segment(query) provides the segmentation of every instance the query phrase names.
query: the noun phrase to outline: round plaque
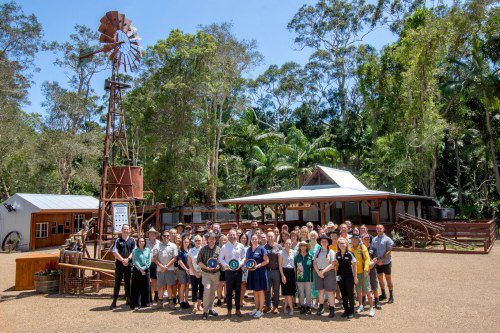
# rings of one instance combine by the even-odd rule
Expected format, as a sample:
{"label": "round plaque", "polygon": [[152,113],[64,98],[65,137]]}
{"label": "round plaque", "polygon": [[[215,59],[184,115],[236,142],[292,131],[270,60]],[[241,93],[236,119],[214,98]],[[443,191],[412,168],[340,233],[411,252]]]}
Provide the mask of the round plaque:
{"label": "round plaque", "polygon": [[211,269],[215,269],[217,267],[218,263],[217,259],[213,258],[209,258],[211,259],[208,259],[207,266]]}
{"label": "round plaque", "polygon": [[249,259],[246,263],[246,267],[251,270],[255,269],[255,267],[257,264],[255,260],[253,259]]}
{"label": "round plaque", "polygon": [[239,261],[235,259],[231,259],[233,260],[230,260],[228,264],[231,270],[237,270],[239,267]]}

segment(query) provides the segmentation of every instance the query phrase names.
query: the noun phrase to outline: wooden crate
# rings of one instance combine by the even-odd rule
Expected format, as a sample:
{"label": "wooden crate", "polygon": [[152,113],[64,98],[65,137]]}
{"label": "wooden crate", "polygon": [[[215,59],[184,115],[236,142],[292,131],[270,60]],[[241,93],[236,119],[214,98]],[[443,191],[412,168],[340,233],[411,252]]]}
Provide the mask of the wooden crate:
{"label": "wooden crate", "polygon": [[57,263],[59,259],[59,253],[42,253],[31,253],[25,256],[16,259],[16,268],[15,289],[16,291],[25,290],[34,290],[34,274],[45,269],[47,264],[51,262]]}

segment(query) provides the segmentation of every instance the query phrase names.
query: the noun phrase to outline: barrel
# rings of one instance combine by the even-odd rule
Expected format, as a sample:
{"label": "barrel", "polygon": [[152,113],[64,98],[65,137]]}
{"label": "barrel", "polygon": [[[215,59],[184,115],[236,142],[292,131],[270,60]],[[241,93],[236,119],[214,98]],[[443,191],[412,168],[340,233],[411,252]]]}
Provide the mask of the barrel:
{"label": "barrel", "polygon": [[143,168],[136,166],[112,166],[108,171],[108,197],[114,199],[119,199],[128,200],[133,199],[140,200],[144,199],[143,188]]}
{"label": "barrel", "polygon": [[46,275],[48,276],[40,275],[35,275],[34,281],[35,289],[36,291],[40,293],[51,294],[58,293],[59,291],[59,275]]}

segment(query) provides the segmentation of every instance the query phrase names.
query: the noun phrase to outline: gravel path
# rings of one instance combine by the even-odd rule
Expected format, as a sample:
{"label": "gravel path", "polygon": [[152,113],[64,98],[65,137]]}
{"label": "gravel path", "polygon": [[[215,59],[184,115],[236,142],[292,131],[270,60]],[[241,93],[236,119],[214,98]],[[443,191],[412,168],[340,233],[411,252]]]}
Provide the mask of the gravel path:
{"label": "gravel path", "polygon": [[[38,295],[31,291],[14,292],[15,260],[20,254],[0,254],[0,296],[0,331],[5,332],[47,331],[52,332],[82,331],[87,332],[114,330],[125,322],[134,331],[145,330],[177,332],[184,330],[188,332],[225,332],[232,331],[247,332],[270,331],[323,331],[332,330],[354,332],[404,331],[409,332],[448,332],[453,331],[500,332],[500,317],[497,312],[500,301],[500,249],[497,245],[489,255],[464,255],[396,252],[394,256],[393,277],[395,284],[395,303],[384,305],[382,311],[377,311],[376,318],[369,318],[366,314],[350,321],[342,320],[338,314],[332,321],[325,317],[301,316],[266,315],[258,321],[247,316],[227,320],[223,315],[203,322],[200,315],[191,315],[188,309],[171,313],[166,310],[159,312],[148,309],[132,312],[121,306],[113,312],[108,311],[111,295],[102,293],[96,296]],[[251,308],[246,306],[243,312],[248,313]],[[225,314],[225,309],[219,308],[219,313]]]}

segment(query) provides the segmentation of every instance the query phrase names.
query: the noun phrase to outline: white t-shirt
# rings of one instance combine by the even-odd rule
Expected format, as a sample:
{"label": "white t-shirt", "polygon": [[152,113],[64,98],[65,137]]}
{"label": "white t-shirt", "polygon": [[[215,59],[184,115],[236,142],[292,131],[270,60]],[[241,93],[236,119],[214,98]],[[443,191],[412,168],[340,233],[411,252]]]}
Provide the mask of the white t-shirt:
{"label": "white t-shirt", "polygon": [[191,275],[195,275],[195,272],[200,272],[201,270],[201,269],[197,263],[197,258],[199,253],[201,249],[201,247],[199,248],[194,247],[188,250],[188,257],[190,257],[192,262],[192,265],[194,269],[194,272],[190,267],[189,274]]}

